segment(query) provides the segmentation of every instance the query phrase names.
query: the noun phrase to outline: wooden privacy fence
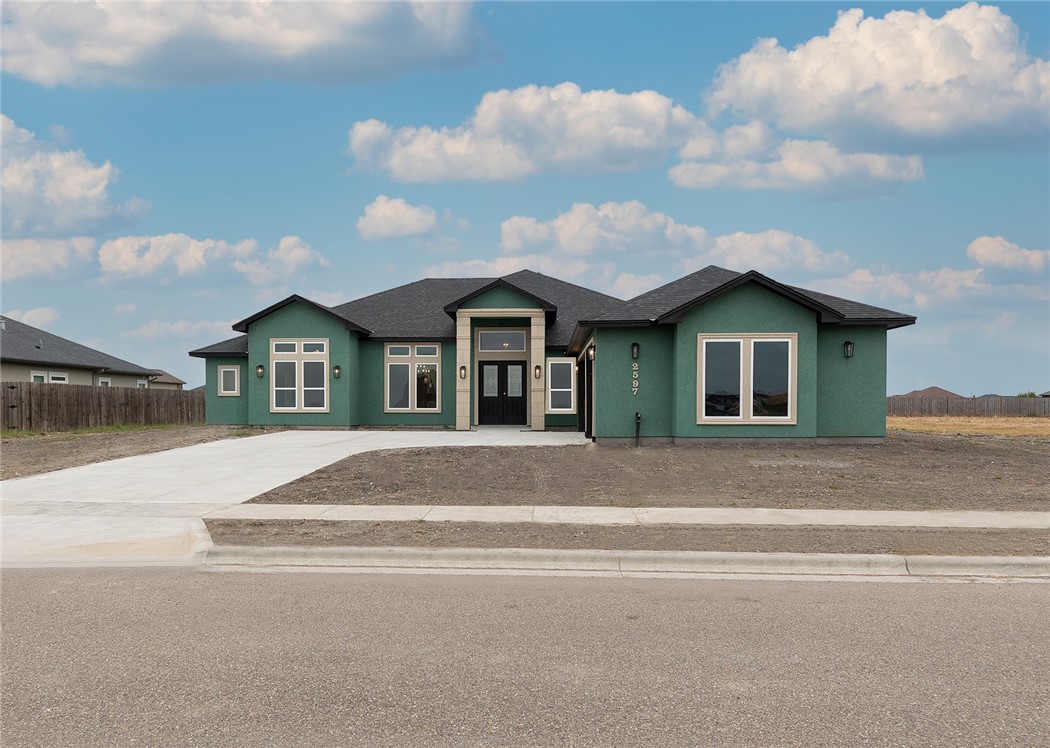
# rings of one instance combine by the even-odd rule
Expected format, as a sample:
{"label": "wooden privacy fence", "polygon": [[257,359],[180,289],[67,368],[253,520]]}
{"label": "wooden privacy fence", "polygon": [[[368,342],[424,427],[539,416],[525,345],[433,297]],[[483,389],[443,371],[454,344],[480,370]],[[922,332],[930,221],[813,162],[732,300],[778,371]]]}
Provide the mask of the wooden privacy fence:
{"label": "wooden privacy fence", "polygon": [[1050,417],[1050,398],[1040,398],[1004,397],[998,396],[975,398],[959,397],[955,398],[937,397],[925,398],[897,396],[889,396],[887,400],[887,416],[977,416],[981,417],[1008,416]]}
{"label": "wooden privacy fence", "polygon": [[205,398],[203,392],[45,383],[5,382],[0,384],[2,391],[2,413],[0,417],[0,428],[5,430],[64,431],[82,428],[131,424],[145,425],[166,424],[203,424],[205,419]]}

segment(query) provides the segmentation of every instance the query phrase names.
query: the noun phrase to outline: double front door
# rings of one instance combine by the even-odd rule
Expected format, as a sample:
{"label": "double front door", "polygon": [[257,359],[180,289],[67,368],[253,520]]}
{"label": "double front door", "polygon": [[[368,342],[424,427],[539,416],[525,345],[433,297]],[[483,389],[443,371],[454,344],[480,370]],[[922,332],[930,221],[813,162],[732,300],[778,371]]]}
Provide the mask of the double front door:
{"label": "double front door", "polygon": [[527,424],[526,396],[526,361],[483,361],[478,364],[479,405],[478,420],[479,425],[511,424],[522,425]]}

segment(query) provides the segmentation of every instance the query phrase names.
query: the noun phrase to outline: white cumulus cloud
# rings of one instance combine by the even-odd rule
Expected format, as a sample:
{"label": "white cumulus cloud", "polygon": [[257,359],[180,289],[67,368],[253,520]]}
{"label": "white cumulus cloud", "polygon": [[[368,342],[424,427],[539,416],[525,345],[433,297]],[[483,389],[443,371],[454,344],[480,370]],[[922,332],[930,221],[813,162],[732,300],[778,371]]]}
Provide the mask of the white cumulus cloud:
{"label": "white cumulus cloud", "polygon": [[705,131],[691,139],[679,152],[686,160],[670,169],[669,177],[677,186],[695,189],[721,188],[799,190],[822,191],[842,195],[844,190],[861,192],[892,191],[904,183],[923,179],[924,173],[921,157],[873,153],[845,153],[827,141],[786,140],[776,144],[770,131],[761,123],[753,122],[748,125],[732,127],[721,133]]}
{"label": "white cumulus cloud", "polygon": [[81,150],[61,150],[38,140],[32,132],[19,127],[7,115],[0,115],[2,150],[2,227],[5,235],[22,236],[54,236],[84,233],[115,220],[128,220],[142,214],[147,208],[146,202],[137,199],[120,204],[111,201],[109,188],[117,177],[117,169],[108,161],[100,165],[92,163]]}
{"label": "white cumulus cloud", "polygon": [[992,289],[982,276],[984,272],[982,268],[961,270],[945,267],[934,270],[922,270],[914,272],[877,271],[866,268],[857,269],[841,277],[820,280],[810,285],[813,289],[840,296],[862,300],[875,304],[904,302],[920,309],[928,308],[938,303],[959,300],[975,295],[988,292]]}
{"label": "white cumulus cloud", "polygon": [[760,232],[738,232],[714,237],[701,253],[681,260],[677,264],[679,271],[690,272],[711,264],[739,270],[757,270],[765,273],[788,270],[803,270],[815,272],[844,268],[852,264],[849,256],[842,251],[824,251],[812,240],[782,230],[773,229]]}
{"label": "white cumulus cloud", "polygon": [[349,131],[349,148],[359,165],[383,170],[399,181],[416,182],[451,180],[505,180],[523,177],[544,170],[624,171],[661,163],[672,148],[684,143],[697,122],[695,116],[654,90],[622,94],[614,90],[582,91],[576,83],[566,82],[552,87],[532,85],[486,93],[468,121],[455,128],[407,127],[396,129],[381,121],[369,120],[355,123]]}
{"label": "white cumulus cloud", "polygon": [[5,3],[3,7],[4,39],[2,54],[4,72],[47,86],[90,86],[103,85],[160,86],[262,79],[331,83],[344,83],[387,78],[407,70],[466,64],[476,57],[485,38],[468,3],[263,2],[239,3],[193,2],[88,2],[80,3]]}
{"label": "white cumulus cloud", "polygon": [[5,313],[5,316],[22,322],[28,325],[40,328],[45,328],[57,321],[60,317],[60,313],[56,309],[49,307],[37,307],[24,310],[12,310]]}
{"label": "white cumulus cloud", "polygon": [[1040,250],[1024,249],[1000,236],[982,236],[971,242],[966,251],[967,256],[982,266],[1026,270],[1039,274],[1050,265],[1050,250]]}
{"label": "white cumulus cloud", "polygon": [[1033,135],[1044,139],[1050,116],[1050,62],[1028,55],[1013,20],[996,7],[970,3],[933,19],[923,11],[891,11],[882,18],[866,18],[860,8],[841,12],[831,30],[788,51],[773,38],[760,39],[751,50],[721,68],[707,99],[713,113],[729,110],[798,131],[841,134],[847,130],[881,133],[921,140],[957,136],[1015,137]]}
{"label": "white cumulus cloud", "polygon": [[365,207],[363,216],[356,223],[359,234],[366,240],[394,238],[424,234],[434,230],[437,224],[437,213],[429,206],[413,206],[401,198],[392,198],[380,194],[373,202]]}
{"label": "white cumulus cloud", "polygon": [[89,237],[76,237],[68,239],[17,239],[5,238],[3,242],[2,273],[3,279],[7,281],[30,277],[58,277],[75,265],[91,260],[94,254],[95,240]]}
{"label": "white cumulus cloud", "polygon": [[99,263],[104,274],[116,276],[146,277],[174,267],[180,277],[203,270],[211,261],[250,256],[257,251],[258,245],[253,239],[235,243],[210,239],[198,240],[181,233],[171,233],[166,235],[146,236],[127,236],[104,242],[99,251]]}
{"label": "white cumulus cloud", "polygon": [[199,337],[205,335],[215,337],[229,334],[235,321],[165,321],[151,320],[140,327],[120,333],[122,338],[153,340],[161,340],[176,337],[182,338]]}
{"label": "white cumulus cloud", "polygon": [[326,259],[298,236],[286,236],[281,239],[277,247],[269,250],[264,257],[244,260],[235,260],[232,264],[233,268],[244,275],[252,285],[261,286],[286,280],[295,274],[311,266],[325,267],[330,265]]}
{"label": "white cumulus cloud", "polygon": [[501,223],[501,246],[504,251],[516,252],[530,246],[540,245],[570,255],[585,255],[601,252],[636,250],[642,252],[673,249],[700,249],[710,241],[704,228],[681,224],[662,212],[651,210],[640,201],[627,201],[622,203],[608,202],[598,206],[587,203],[577,203],[550,221],[544,222],[529,216],[514,216]]}
{"label": "white cumulus cloud", "polygon": [[561,257],[575,257],[630,252],[638,256],[678,256],[677,268],[686,273],[710,264],[717,264],[736,269],[756,269],[763,271],[794,269],[821,271],[844,268],[850,264],[849,256],[839,251],[823,251],[812,241],[781,230],[770,230],[754,233],[739,232],[713,237],[704,227],[684,224],[661,212],[652,210],[638,200],[621,203],[610,202],[597,206],[586,203],[576,204],[550,221],[544,221],[528,216],[515,216],[503,222],[501,228],[503,251],[510,253],[526,250],[543,250]]}

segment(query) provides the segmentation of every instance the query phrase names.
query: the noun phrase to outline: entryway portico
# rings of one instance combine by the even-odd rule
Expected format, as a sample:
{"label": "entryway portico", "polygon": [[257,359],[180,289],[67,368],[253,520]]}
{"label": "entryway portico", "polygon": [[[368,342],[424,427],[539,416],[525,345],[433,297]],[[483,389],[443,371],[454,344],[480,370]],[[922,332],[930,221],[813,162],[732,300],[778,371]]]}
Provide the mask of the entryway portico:
{"label": "entryway portico", "polygon": [[541,308],[498,308],[488,307],[466,308],[461,307],[456,310],[456,430],[465,431],[479,425],[524,425],[536,431],[545,431],[545,375],[546,311]]}

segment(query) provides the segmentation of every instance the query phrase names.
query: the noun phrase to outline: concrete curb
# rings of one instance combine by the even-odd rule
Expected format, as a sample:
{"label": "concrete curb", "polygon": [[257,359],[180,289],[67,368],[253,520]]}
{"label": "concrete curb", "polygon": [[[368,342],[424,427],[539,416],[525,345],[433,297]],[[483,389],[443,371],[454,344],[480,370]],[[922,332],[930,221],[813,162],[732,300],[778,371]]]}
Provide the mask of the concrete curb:
{"label": "concrete curb", "polygon": [[827,554],[571,550],[378,547],[283,547],[215,546],[206,553],[205,565],[212,567],[336,567],[384,570],[394,569],[595,572],[634,574],[686,573],[881,576],[998,577],[1050,577],[1050,557],[991,557],[903,556],[884,554]]}

